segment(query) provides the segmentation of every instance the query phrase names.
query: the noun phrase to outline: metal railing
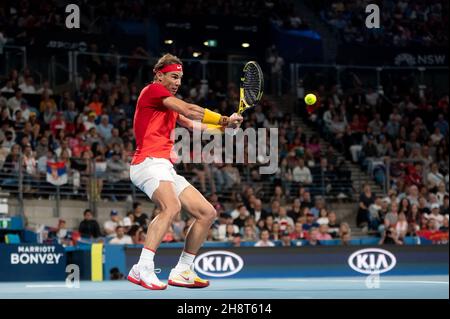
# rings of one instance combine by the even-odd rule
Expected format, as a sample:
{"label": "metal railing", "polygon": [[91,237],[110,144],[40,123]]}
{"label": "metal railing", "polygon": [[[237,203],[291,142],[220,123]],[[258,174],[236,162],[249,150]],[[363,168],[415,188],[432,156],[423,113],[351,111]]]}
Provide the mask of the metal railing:
{"label": "metal railing", "polygon": [[[0,190],[4,193],[9,193],[9,196],[18,199],[19,213],[23,214],[24,200],[29,199],[47,199],[55,202],[55,217],[59,217],[61,200],[79,200],[87,202],[90,209],[96,212],[98,201],[127,201],[146,200],[147,196],[133,186],[124,170],[121,178],[113,178],[113,172],[107,168],[106,162],[97,162],[92,159],[71,158],[66,166],[67,178],[67,183],[59,186],[51,184],[47,179],[47,166],[43,167],[36,165],[31,171],[18,163],[24,163],[24,155],[20,152],[16,161],[7,163],[0,163]],[[320,196],[329,200],[343,197],[353,200],[354,189],[353,185],[354,181],[349,170],[342,170],[338,173],[322,171],[318,168],[311,168],[312,183],[307,184],[278,178],[274,175],[261,175],[261,179],[256,181],[252,179],[251,170],[256,169],[256,165],[236,165],[239,171],[240,181],[236,183],[228,183],[221,186],[212,170],[212,165],[204,165],[200,170],[205,173],[205,184],[196,172],[199,168],[197,164],[177,164],[176,169],[179,174],[184,176],[197,188],[206,195],[216,192],[222,202],[231,203],[238,201],[244,185],[251,185],[263,202],[269,204],[274,192],[275,185],[281,185],[288,196],[289,202],[298,196],[299,187],[305,187],[313,196]]]}
{"label": "metal railing", "polygon": [[8,74],[11,70],[16,69],[19,71],[23,71],[27,67],[28,63],[27,56],[27,50],[25,46],[16,46],[7,44],[3,48],[3,53],[0,57],[0,74]]}
{"label": "metal railing", "polygon": [[427,87],[432,87],[438,95],[448,93],[448,67],[444,66],[376,66],[350,65],[324,64],[313,64],[291,63],[289,67],[290,80],[293,85],[290,91],[295,94],[295,90],[301,79],[305,88],[315,90],[320,85],[336,85],[339,92],[350,90],[360,86],[365,88],[370,87],[382,94],[384,93],[384,89],[392,87],[399,78],[407,79],[405,81],[409,81],[408,86],[417,88],[420,95],[424,94]]}
{"label": "metal railing", "polygon": [[[114,80],[118,81],[123,76],[127,76],[130,82],[134,82],[140,85],[147,83],[152,80],[152,68],[158,59],[154,57],[136,56],[114,54],[93,52],[86,52],[72,51],[68,53],[68,69],[70,73],[69,77],[72,82],[81,76],[92,72],[96,73],[91,64],[93,58],[97,59],[101,63],[102,67],[107,66],[103,73],[108,73]],[[241,75],[242,67],[248,61],[232,60],[213,60],[205,59],[201,56],[197,59],[183,59],[184,69],[184,73],[188,75],[190,79],[202,80],[217,79],[226,79],[230,82],[237,82]]]}

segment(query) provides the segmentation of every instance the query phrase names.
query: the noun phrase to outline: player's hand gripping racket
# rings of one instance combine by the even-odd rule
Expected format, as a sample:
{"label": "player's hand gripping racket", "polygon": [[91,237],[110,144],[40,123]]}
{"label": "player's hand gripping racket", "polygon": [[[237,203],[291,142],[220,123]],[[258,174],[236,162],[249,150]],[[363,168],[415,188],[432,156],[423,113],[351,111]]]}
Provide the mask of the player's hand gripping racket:
{"label": "player's hand gripping racket", "polygon": [[243,69],[243,77],[241,77],[240,92],[240,100],[238,110],[237,112],[240,116],[244,111],[257,105],[261,98],[263,94],[263,90],[264,84],[263,74],[261,69],[257,62],[253,61],[248,61]]}

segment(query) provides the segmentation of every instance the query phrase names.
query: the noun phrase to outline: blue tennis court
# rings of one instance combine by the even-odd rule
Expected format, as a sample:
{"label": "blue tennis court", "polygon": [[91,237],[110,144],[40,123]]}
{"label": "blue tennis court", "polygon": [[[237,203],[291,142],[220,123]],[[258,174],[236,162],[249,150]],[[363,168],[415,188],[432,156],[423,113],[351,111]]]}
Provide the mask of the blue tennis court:
{"label": "blue tennis court", "polygon": [[0,299],[22,298],[27,299],[33,298],[54,299],[180,299],[318,299],[435,299],[449,299],[449,276],[388,276],[380,277],[379,288],[366,288],[366,277],[336,277],[314,278],[275,278],[253,279],[212,279],[210,287],[203,289],[193,289],[179,288],[169,286],[165,291],[151,291],[123,280],[119,281],[106,281],[100,282],[82,281],[79,288],[67,288],[63,282],[36,282],[0,283]]}

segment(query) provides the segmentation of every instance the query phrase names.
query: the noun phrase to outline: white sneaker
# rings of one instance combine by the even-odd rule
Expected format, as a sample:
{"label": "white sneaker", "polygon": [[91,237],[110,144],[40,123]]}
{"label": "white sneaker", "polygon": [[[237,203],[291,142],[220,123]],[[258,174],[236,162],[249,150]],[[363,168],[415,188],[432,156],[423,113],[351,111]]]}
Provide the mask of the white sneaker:
{"label": "white sneaker", "polygon": [[156,269],[152,266],[140,266],[135,264],[130,271],[127,279],[131,282],[135,284],[140,285],[145,288],[152,290],[163,290],[167,288],[167,285],[163,283],[157,278],[156,273],[160,273],[162,269]]}
{"label": "white sneaker", "polygon": [[169,278],[168,284],[172,286],[184,287],[189,288],[203,288],[209,286],[209,281],[204,279],[200,278],[193,269],[195,265],[193,265],[188,269],[183,271],[173,268],[170,273]]}

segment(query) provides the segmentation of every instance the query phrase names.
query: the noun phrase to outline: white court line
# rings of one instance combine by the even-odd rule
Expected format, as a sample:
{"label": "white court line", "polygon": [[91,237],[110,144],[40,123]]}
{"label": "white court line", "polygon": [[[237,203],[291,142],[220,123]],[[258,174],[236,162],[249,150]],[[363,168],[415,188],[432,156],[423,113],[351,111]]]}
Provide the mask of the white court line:
{"label": "white court line", "polygon": [[[407,281],[397,280],[388,280],[380,278],[380,283],[407,283],[428,284],[442,284],[449,285],[449,282],[443,281],[415,281],[411,280]],[[358,280],[333,280],[326,279],[328,280],[307,279],[285,279],[285,281],[298,282],[345,282],[364,283],[366,279]],[[270,279],[268,280],[275,281],[279,281],[279,279],[275,280],[276,279]]]}
{"label": "white court line", "polygon": [[27,285],[24,287],[29,288],[69,288],[68,286],[64,285],[50,285],[46,284],[48,285]]}

